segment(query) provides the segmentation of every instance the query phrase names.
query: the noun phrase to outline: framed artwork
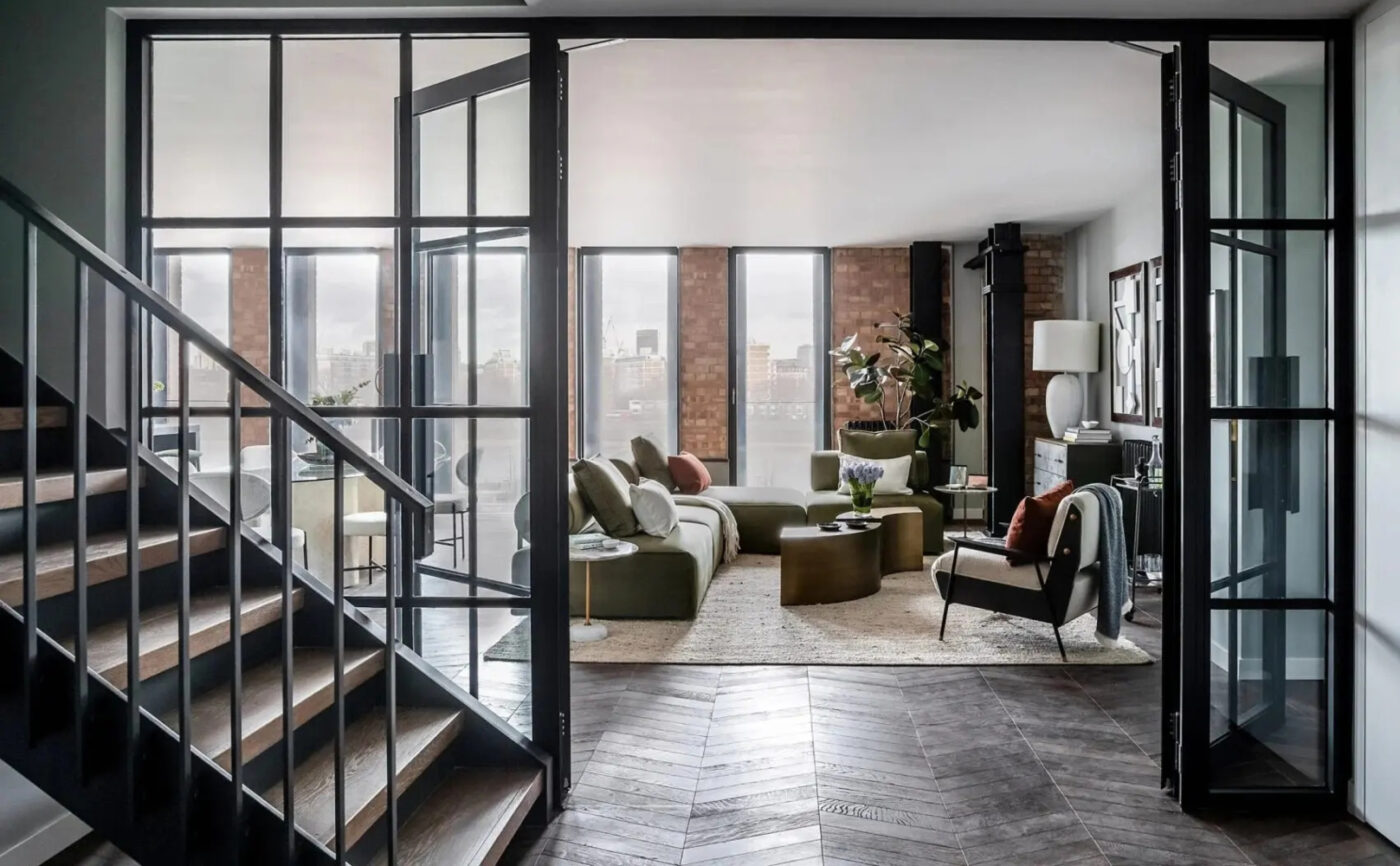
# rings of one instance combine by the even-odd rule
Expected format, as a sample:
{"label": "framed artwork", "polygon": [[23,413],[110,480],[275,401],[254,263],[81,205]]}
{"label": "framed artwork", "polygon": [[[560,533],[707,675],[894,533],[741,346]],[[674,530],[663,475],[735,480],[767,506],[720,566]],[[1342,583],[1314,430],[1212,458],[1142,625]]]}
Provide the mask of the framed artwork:
{"label": "framed artwork", "polygon": [[1110,396],[1112,420],[1116,422],[1140,424],[1146,423],[1148,408],[1146,362],[1147,313],[1145,304],[1147,267],[1144,262],[1111,273],[1109,279],[1110,300],[1109,319],[1110,345]]}
{"label": "framed artwork", "polygon": [[1147,353],[1149,360],[1148,404],[1149,408],[1148,418],[1151,426],[1162,427],[1165,412],[1164,363],[1164,286],[1163,258],[1159,256],[1148,261],[1147,296]]}

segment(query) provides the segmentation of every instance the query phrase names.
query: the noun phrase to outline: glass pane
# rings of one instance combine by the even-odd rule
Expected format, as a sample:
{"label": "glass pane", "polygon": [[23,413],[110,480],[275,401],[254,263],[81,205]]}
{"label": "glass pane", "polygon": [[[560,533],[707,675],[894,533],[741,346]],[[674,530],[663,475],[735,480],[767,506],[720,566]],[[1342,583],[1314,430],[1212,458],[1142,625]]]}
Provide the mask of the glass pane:
{"label": "glass pane", "polygon": [[[1212,42],[1210,49],[1211,64],[1245,85],[1253,107],[1239,100],[1236,127],[1238,136],[1236,182],[1240,206],[1234,216],[1249,218],[1271,217],[1312,218],[1327,216],[1328,165],[1325,43],[1321,42],[1249,42]],[[1212,111],[1212,216],[1231,216],[1216,206],[1215,188],[1223,182],[1228,190],[1228,162],[1216,159],[1214,107]],[[1276,145],[1270,146],[1266,137],[1275,116],[1281,120],[1283,133]],[[1261,193],[1271,183],[1283,184],[1276,204],[1271,205]],[[1272,178],[1266,177],[1270,150],[1284,165]],[[1221,94],[1226,101],[1238,98],[1236,94]]]}
{"label": "glass pane", "polygon": [[413,44],[413,86],[416,90],[516,57],[529,54],[528,39],[507,37],[480,36],[476,37],[415,37]]}
{"label": "glass pane", "polygon": [[[306,562],[311,572],[330,584],[333,578],[335,513],[333,455],[304,431],[294,427],[291,434],[292,522],[305,536],[305,550],[294,551],[299,563]],[[378,592],[383,593],[383,572],[371,566],[385,563],[386,541],[384,534],[372,535],[360,523],[349,521],[359,529],[347,529],[345,556],[347,585],[363,586],[377,584]],[[397,446],[398,422],[393,419],[375,418],[331,419],[331,424],[371,455],[392,467]],[[339,505],[346,516],[385,511],[383,490],[357,470],[346,467],[344,499]],[[245,449],[243,461],[266,459],[262,453]]]}
{"label": "glass pane", "polygon": [[504,230],[437,229],[423,232],[418,268],[431,380],[427,401],[432,404],[519,406],[528,404],[528,238],[524,230],[511,231],[509,237],[500,237]]}
{"label": "glass pane", "polygon": [[809,484],[810,452],[819,447],[822,407],[816,363],[815,332],[819,315],[818,298],[826,280],[821,270],[825,258],[820,253],[742,253],[738,265],[742,285],[741,332],[745,335],[737,361],[743,382],[742,484],[803,489]]}
{"label": "glass pane", "polygon": [[1243,598],[1326,597],[1331,554],[1328,548],[1331,493],[1329,483],[1331,440],[1330,421],[1226,421],[1211,422],[1211,574],[1215,598]]}
{"label": "glass pane", "polygon": [[287,40],[284,45],[284,148],[283,209],[287,216],[392,216],[395,212],[395,101],[399,91],[399,48],[397,40],[373,39],[331,40]]}
{"label": "glass pane", "polygon": [[286,256],[285,264],[287,367],[288,391],[313,405],[365,406],[394,403],[395,369],[395,270],[394,235],[392,229],[298,229],[285,232]]}
{"label": "glass pane", "polygon": [[642,254],[600,253],[582,257],[583,340],[587,365],[584,385],[585,453],[612,456],[629,456],[632,437],[647,436],[672,453],[677,450],[676,364],[674,318],[676,259],[672,252]]}
{"label": "glass pane", "polygon": [[529,213],[529,85],[523,84],[486,95],[478,100],[476,133],[478,190],[477,215],[523,215]]}
{"label": "glass pane", "polygon": [[418,209],[419,214],[437,216],[466,215],[470,213],[468,189],[470,143],[470,103],[463,102],[420,115],[417,123],[419,170]]}
{"label": "glass pane", "polygon": [[1230,181],[1228,167],[1230,156],[1230,108],[1228,104],[1218,99],[1211,99],[1209,106],[1210,159],[1212,168],[1210,174],[1210,213],[1212,217],[1228,218],[1232,216],[1232,207]]}
{"label": "glass pane", "polygon": [[156,41],[152,44],[151,104],[152,215],[164,217],[264,216],[269,213],[270,48],[266,40],[211,41]]}
{"label": "glass pane", "polygon": [[[484,94],[479,100],[485,114],[473,131],[469,119],[471,108],[467,101],[421,114],[418,118],[418,140],[419,174],[418,213],[426,215],[463,215],[473,213],[468,188],[471,136],[475,131],[484,150],[477,155],[478,205],[491,208],[487,213],[507,213],[527,213],[525,198],[496,201],[493,197],[526,182],[526,174],[501,179],[494,176],[498,171],[526,172],[529,168],[500,162],[506,148],[519,144],[522,154],[528,152],[528,140],[510,141],[516,130],[506,128],[519,118],[500,116],[500,108],[487,105],[498,96]],[[528,53],[528,40],[504,38],[419,38],[414,41],[414,87],[415,91]],[[518,106],[509,106],[508,113],[520,110]]]}
{"label": "glass pane", "polygon": [[1258,233],[1266,243],[1238,242],[1223,234],[1212,235],[1212,360],[1213,404],[1219,406],[1320,407],[1329,405],[1330,292],[1327,265],[1327,234],[1323,232],[1294,231]]}
{"label": "glass pane", "polygon": [[1327,782],[1326,757],[1330,709],[1327,702],[1328,614],[1322,610],[1213,611],[1211,620],[1210,713],[1211,788],[1300,787],[1322,786]]}
{"label": "glass pane", "polygon": [[[264,230],[160,230],[153,232],[152,286],[221,342],[243,356],[264,372],[268,372],[268,235]],[[157,323],[151,326],[149,347],[153,384],[151,406],[177,408],[180,401],[178,382],[178,341],[174,332]],[[227,368],[192,345],[188,353],[191,408],[225,407],[229,399],[229,378]],[[220,471],[228,468],[230,435],[228,418],[194,417],[190,423],[192,462],[196,470]],[[158,452],[174,452],[178,447],[177,421],[165,418],[153,421],[151,447]],[[266,423],[245,419],[242,434],[246,441],[265,441]],[[256,406],[262,402],[245,388],[242,396],[245,406]]]}

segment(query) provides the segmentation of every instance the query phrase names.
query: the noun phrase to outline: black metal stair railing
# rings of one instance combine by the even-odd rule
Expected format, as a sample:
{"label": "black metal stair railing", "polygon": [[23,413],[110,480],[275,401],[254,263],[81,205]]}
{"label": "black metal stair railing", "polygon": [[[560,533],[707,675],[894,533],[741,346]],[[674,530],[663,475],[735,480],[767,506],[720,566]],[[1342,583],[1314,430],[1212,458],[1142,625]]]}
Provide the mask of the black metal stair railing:
{"label": "black metal stair railing", "polygon": [[[431,502],[398,475],[384,467],[341,432],[131,273],[9,182],[0,177],[0,201],[21,218],[22,230],[20,295],[22,391],[22,596],[18,613],[23,621],[23,710],[29,747],[71,724],[74,761],[84,786],[102,762],[93,756],[94,744],[117,742],[127,789],[127,821],[142,822],[143,728],[149,730],[155,716],[143,705],[141,540],[143,475],[156,457],[142,446],[142,323],[160,323],[177,339],[180,437],[174,469],[177,579],[175,676],[179,745],[178,780],[160,780],[174,789],[179,837],[172,845],[188,862],[211,862],[199,850],[195,817],[197,762],[209,760],[196,752],[192,714],[191,439],[185,434],[190,424],[190,349],[195,349],[227,372],[230,450],[227,533],[230,751],[226,773],[232,788],[229,819],[234,850],[217,854],[238,863],[249,800],[245,795],[243,740],[243,542],[280,556],[281,742],[282,802],[268,804],[281,811],[285,836],[277,845],[287,863],[305,862],[308,851],[346,863],[346,627],[344,506],[346,470],[353,468],[384,494],[388,551],[385,564],[383,693],[387,755],[385,820],[388,863],[397,862],[396,659],[400,643],[395,604],[416,559],[430,542]],[[265,403],[256,416],[272,418],[274,466],[290,467],[292,424],[333,455],[333,587],[335,614],[332,618],[335,790],[333,851],[296,828],[295,717],[293,654],[297,583],[301,580],[292,551],[291,474],[285,470],[272,472],[272,545],[244,530],[241,447],[245,389]],[[125,357],[111,372],[122,379],[125,434],[125,538],[128,591],[125,597],[125,729],[119,737],[98,736],[91,711],[93,681],[89,667],[89,388],[85,372],[92,368],[89,306],[99,292],[113,292],[124,308]],[[39,239],[43,235],[72,256],[73,390],[71,395],[73,594],[71,717],[57,722],[40,668],[41,642],[38,560],[41,507],[39,434]],[[44,304],[70,300],[46,289]],[[54,527],[45,523],[42,535],[52,536]]]}

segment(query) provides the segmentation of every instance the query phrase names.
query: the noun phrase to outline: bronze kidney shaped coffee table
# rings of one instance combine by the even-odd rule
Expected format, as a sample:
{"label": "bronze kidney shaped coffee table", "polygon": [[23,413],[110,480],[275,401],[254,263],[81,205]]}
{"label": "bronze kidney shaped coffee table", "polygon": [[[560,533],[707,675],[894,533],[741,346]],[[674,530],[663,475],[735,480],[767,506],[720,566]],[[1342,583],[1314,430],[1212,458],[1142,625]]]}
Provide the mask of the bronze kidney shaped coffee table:
{"label": "bronze kidney shaped coffee table", "polygon": [[865,516],[852,511],[837,515],[836,521],[845,521],[852,518],[867,517],[878,522],[881,538],[881,574],[916,571],[922,572],[924,567],[923,554],[924,537],[923,530],[923,512],[917,507],[898,506],[894,507],[875,507]]}
{"label": "bronze kidney shaped coffee table", "polygon": [[780,601],[782,606],[835,603],[857,599],[877,593],[881,585],[881,531],[878,522],[862,528],[843,527],[840,531],[825,531],[815,526],[785,527],[780,534],[781,566],[781,582]]}

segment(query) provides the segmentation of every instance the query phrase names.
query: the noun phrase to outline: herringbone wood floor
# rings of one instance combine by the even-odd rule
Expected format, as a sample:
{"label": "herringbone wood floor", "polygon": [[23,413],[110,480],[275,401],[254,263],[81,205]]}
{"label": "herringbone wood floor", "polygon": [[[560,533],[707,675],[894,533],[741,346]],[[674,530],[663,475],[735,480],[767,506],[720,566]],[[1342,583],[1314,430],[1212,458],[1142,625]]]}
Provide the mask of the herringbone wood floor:
{"label": "herringbone wood floor", "polygon": [[[563,813],[547,829],[524,829],[503,862],[520,866],[611,866],[648,863],[765,866],[784,864],[899,866],[906,864],[1267,864],[1271,866],[1400,864],[1398,852],[1355,821],[1288,817],[1189,818],[1158,790],[1160,665],[1128,667],[968,668],[573,666],[573,790]],[[529,723],[528,665],[489,662],[482,667],[481,698],[516,724]],[[424,654],[466,684],[466,642],[460,621],[424,622],[435,638]],[[1128,635],[1156,657],[1160,650],[1159,598],[1148,595]],[[130,862],[95,841],[82,843],[53,863],[100,866]],[[484,649],[511,625],[504,620],[485,631]]]}
{"label": "herringbone wood floor", "polygon": [[[760,866],[779,864],[902,866],[906,864],[1400,864],[1400,853],[1359,824],[1344,820],[1233,817],[1210,820],[1186,816],[1158,789],[1160,667],[957,668],[573,666],[574,786],[563,813],[548,829],[525,833],[508,853],[507,863],[547,866],[661,863]],[[1156,656],[1160,649],[1159,601],[1150,596],[1129,636]],[[484,675],[483,696],[504,697],[499,679]]]}

